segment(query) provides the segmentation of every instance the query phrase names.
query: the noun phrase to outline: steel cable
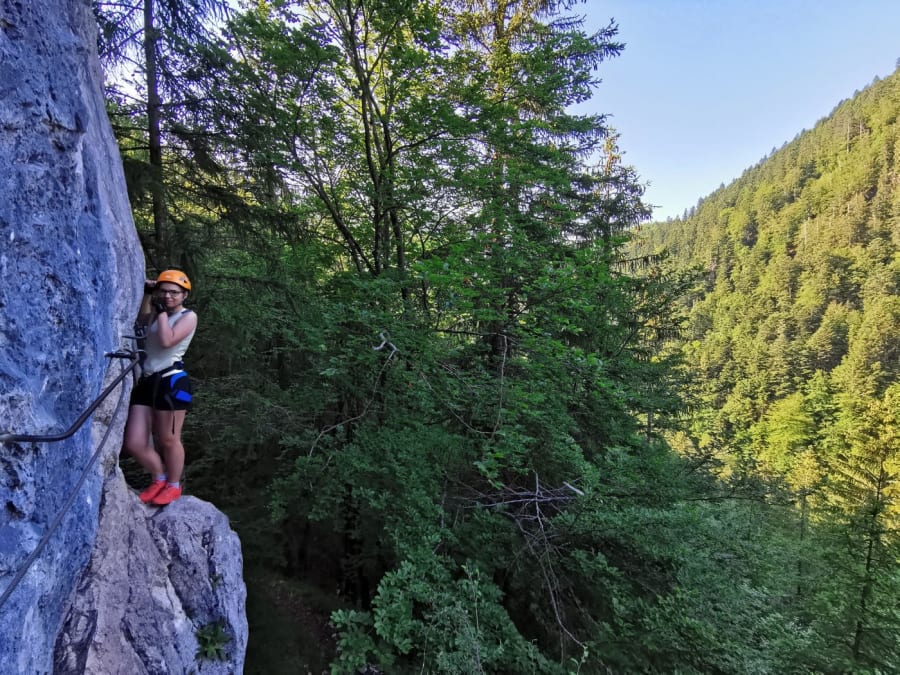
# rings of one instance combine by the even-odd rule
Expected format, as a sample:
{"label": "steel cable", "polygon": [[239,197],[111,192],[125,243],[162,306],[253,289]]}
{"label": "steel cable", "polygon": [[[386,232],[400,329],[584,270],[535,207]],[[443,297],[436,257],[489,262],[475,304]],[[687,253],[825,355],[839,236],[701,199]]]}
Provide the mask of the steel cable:
{"label": "steel cable", "polygon": [[[119,414],[125,393],[123,386],[109,425],[96,450],[83,470],[77,482],[63,506],[57,514],[41,539],[0,596],[0,610],[15,589],[22,581],[30,568],[47,544],[64,517],[74,502],[92,467],[97,460],[113,428],[112,422]],[[65,439],[74,434],[90,415],[109,394],[138,364],[138,354],[117,352],[105,356],[116,358],[129,358],[133,360],[130,366],[123,368],[122,372],[100,395],[70,429],[61,434],[43,436],[6,434],[0,435],[0,442],[51,442]]]}

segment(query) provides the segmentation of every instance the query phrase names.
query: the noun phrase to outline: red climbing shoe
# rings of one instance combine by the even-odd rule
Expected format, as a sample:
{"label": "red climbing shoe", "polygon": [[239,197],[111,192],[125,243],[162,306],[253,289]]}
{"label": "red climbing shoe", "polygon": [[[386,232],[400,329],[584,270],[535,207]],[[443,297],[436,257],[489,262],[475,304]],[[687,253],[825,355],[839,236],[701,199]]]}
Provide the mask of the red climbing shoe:
{"label": "red climbing shoe", "polygon": [[155,480],[138,496],[143,503],[150,503],[166,486],[166,480]]}
{"label": "red climbing shoe", "polygon": [[163,489],[153,498],[151,504],[159,506],[166,505],[178,499],[182,493],[182,489],[180,486],[176,487],[170,485],[166,485],[164,489]]}

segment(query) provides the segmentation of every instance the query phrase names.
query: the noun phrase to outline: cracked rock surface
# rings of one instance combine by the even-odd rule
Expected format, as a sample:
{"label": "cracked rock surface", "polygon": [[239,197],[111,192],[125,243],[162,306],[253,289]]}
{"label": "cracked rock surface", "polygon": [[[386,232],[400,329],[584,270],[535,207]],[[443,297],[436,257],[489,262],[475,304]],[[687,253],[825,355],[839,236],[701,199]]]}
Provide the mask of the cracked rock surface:
{"label": "cracked rock surface", "polygon": [[[240,545],[225,516],[208,503],[186,495],[163,509],[142,504],[117,473],[107,481],[98,533],[91,562],[79,584],[78,591],[56,644],[54,673],[128,673],[132,675],[174,673],[241,673],[248,635]],[[221,659],[204,657],[201,647],[213,633],[223,636],[213,642]]]}
{"label": "cracked rock surface", "polygon": [[[224,515],[208,504],[186,496],[162,510],[142,505],[117,468],[130,381],[129,377],[77,432],[60,442],[0,442],[0,592],[6,599],[0,610],[0,674],[65,673],[240,673],[247,638],[240,546]],[[0,434],[55,434],[67,430],[121,369],[103,355],[126,345],[143,288],[144,259],[132,219],[119,152],[106,113],[90,0],[0,0],[0,335]],[[225,660],[197,659],[201,636],[206,653]]]}

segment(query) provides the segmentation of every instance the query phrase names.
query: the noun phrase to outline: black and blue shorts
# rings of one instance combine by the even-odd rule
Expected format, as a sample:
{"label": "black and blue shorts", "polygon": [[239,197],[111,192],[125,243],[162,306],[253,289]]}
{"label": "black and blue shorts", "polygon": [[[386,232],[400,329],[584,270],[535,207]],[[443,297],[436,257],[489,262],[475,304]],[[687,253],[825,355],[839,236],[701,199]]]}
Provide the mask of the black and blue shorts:
{"label": "black and blue shorts", "polygon": [[148,406],[156,410],[166,411],[171,410],[190,410],[192,401],[192,388],[190,379],[186,371],[180,370],[170,374],[162,373],[155,373],[139,378],[131,393],[130,405]]}

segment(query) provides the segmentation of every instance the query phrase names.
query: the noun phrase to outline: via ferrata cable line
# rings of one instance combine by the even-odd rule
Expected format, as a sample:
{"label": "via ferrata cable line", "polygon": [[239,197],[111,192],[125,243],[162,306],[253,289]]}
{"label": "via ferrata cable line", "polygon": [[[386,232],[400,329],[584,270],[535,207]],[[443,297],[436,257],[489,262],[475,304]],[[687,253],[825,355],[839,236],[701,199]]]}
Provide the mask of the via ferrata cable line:
{"label": "via ferrata cable line", "polygon": [[[84,423],[102,402],[135,368],[139,364],[141,354],[137,351],[118,351],[104,354],[107,358],[131,359],[131,365],[122,368],[122,371],[111,384],[106,387],[97,398],[69,429],[62,433],[41,435],[4,433],[0,435],[0,444],[17,442],[32,443],[61,441],[73,435]],[[35,562],[68,511],[85,481],[91,468],[96,463],[114,425],[110,423],[96,450],[85,467],[63,506],[57,514],[38,543],[0,596],[0,610],[17,586],[21,583],[31,566]],[[125,397],[125,390],[123,386],[111,419],[114,420],[118,415]]]}

